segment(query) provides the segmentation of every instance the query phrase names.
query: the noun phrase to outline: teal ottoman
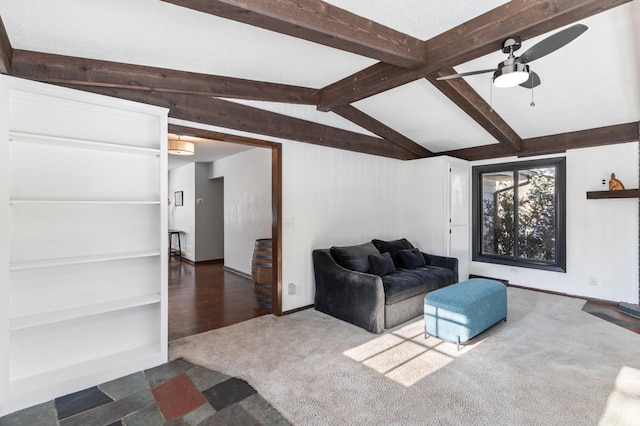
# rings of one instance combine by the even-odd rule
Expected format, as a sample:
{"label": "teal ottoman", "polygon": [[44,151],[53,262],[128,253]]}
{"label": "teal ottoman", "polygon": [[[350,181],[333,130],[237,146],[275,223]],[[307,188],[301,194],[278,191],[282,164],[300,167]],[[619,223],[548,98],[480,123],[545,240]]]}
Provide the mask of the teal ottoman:
{"label": "teal ottoman", "polygon": [[456,342],[459,348],[461,343],[466,343],[487,329],[507,318],[507,293],[505,285],[494,280],[474,278],[469,280],[430,292],[425,295],[424,304],[425,338],[430,335],[447,341]]}

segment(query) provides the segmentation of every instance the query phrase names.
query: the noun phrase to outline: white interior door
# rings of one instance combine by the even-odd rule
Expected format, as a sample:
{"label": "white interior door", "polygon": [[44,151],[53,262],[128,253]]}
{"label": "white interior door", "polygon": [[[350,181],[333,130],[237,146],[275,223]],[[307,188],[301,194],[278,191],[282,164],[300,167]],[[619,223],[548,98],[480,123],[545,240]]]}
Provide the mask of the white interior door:
{"label": "white interior door", "polygon": [[462,281],[468,278],[470,248],[469,241],[469,171],[468,166],[450,163],[449,168],[449,230],[448,255],[457,258],[459,262],[459,280]]}

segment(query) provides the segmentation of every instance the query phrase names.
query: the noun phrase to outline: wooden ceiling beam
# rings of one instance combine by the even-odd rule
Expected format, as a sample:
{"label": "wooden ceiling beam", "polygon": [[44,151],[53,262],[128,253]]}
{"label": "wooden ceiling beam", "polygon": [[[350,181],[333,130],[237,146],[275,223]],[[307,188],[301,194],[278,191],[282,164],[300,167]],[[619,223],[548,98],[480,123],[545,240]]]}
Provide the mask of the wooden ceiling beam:
{"label": "wooden ceiling beam", "polygon": [[339,105],[349,104],[424,77],[443,68],[449,68],[496,51],[501,51],[503,40],[514,35],[519,35],[526,40],[626,3],[632,0],[513,0],[425,42],[425,65],[414,69],[408,70],[387,64],[377,64],[343,79],[320,90],[320,99],[318,108],[323,111],[329,111]]}
{"label": "wooden ceiling beam", "polygon": [[470,85],[463,78],[438,81],[436,79],[441,76],[455,74],[455,70],[451,69],[445,69],[426,78],[432,84],[493,136],[509,153],[518,153],[522,148],[522,142],[520,137]]}
{"label": "wooden ceiling beam", "polygon": [[1,17],[0,18],[0,73],[9,75],[12,73],[13,49],[10,42],[7,32]]}
{"label": "wooden ceiling beam", "polygon": [[20,50],[13,50],[13,76],[56,84],[67,84],[128,89],[194,95],[210,95],[230,98],[313,105],[317,104],[317,90],[309,88],[189,72],[74,57]]}
{"label": "wooden ceiling beam", "polygon": [[64,86],[148,104],[169,108],[169,116],[173,118],[285,139],[309,143],[334,148],[405,160],[418,158],[415,154],[388,141],[370,136],[291,117],[213,97],[117,88],[69,85]]}
{"label": "wooden ceiling beam", "polygon": [[[639,122],[632,122],[623,124],[607,126],[584,130],[526,139],[522,140],[522,150],[517,154],[521,156],[529,156],[556,153],[572,149],[586,148],[606,145],[633,142],[640,140]],[[471,161],[483,160],[510,156],[515,155],[507,151],[500,143],[439,153]]]}
{"label": "wooden ceiling beam", "polygon": [[350,105],[337,107],[333,112],[369,131],[407,150],[413,153],[420,158],[425,158],[433,155],[430,151],[408,138],[354,107]]}
{"label": "wooden ceiling beam", "polygon": [[[68,85],[88,88],[123,89],[149,92],[221,97],[314,105],[317,103],[317,93],[315,89],[201,74],[104,61],[19,50],[15,50],[13,76],[55,84]],[[352,107],[346,107],[341,110],[343,116],[348,115],[352,121],[395,144],[420,158],[430,156],[430,152],[421,146]]]}
{"label": "wooden ceiling beam", "polygon": [[640,137],[639,132],[639,122],[630,122],[628,123],[608,126],[539,137],[531,138],[523,140],[523,148],[519,155],[536,155],[555,152],[559,150],[565,150],[600,146],[630,142],[638,141]]}
{"label": "wooden ceiling beam", "polygon": [[202,0],[161,0],[166,2],[284,34],[353,53],[405,68],[415,67],[424,63],[424,41],[420,40],[337,7],[319,0]]}
{"label": "wooden ceiling beam", "polygon": [[184,136],[189,136],[212,140],[239,144],[256,147],[267,148],[271,148],[279,143],[275,142],[271,142],[259,139],[222,132],[197,128],[168,123],[168,133]]}

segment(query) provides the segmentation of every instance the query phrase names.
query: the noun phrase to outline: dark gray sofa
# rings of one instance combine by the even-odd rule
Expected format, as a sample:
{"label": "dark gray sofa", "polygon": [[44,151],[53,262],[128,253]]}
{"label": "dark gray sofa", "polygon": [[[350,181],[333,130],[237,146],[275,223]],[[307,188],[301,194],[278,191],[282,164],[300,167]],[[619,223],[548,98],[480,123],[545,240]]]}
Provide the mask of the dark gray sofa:
{"label": "dark gray sofa", "polygon": [[313,257],[316,289],[315,298],[315,309],[363,328],[374,333],[379,333],[423,314],[424,295],[428,292],[458,282],[458,261],[454,258],[432,255],[421,252],[405,239],[387,241],[375,240],[360,245],[313,250]]}

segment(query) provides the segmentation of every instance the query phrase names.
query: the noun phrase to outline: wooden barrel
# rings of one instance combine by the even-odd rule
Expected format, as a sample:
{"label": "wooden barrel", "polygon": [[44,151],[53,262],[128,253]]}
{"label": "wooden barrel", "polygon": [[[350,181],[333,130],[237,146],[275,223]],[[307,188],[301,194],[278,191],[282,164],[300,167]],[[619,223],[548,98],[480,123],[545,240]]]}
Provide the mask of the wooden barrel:
{"label": "wooden barrel", "polygon": [[257,300],[259,306],[265,308],[272,309],[272,239],[257,239],[255,244],[252,261],[252,277],[254,284],[254,290]]}

